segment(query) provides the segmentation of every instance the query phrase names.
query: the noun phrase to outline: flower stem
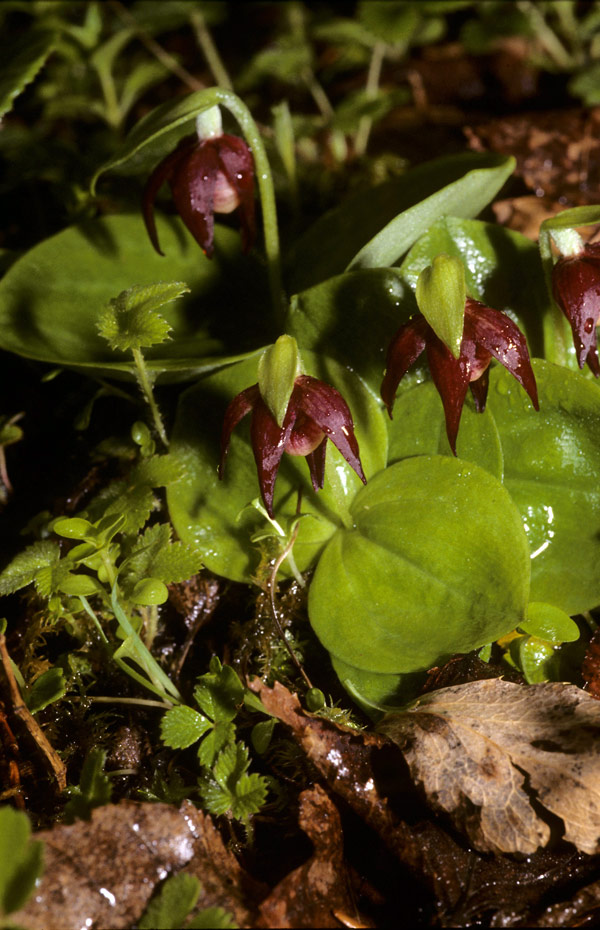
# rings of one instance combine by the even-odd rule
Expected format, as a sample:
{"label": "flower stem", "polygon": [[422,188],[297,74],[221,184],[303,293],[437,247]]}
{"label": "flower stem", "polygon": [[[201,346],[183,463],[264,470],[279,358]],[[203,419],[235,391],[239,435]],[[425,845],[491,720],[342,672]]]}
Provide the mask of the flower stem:
{"label": "flower stem", "polygon": [[204,17],[200,9],[194,9],[190,15],[190,19],[195,35],[196,40],[202,52],[216,83],[227,90],[233,90],[232,81],[222,60],[208,28]]}
{"label": "flower stem", "polygon": [[230,111],[239,124],[253,155],[262,210],[264,237],[269,279],[275,322],[278,328],[282,326],[286,308],[282,284],[280,250],[276,205],[272,175],[264,145],[257,126],[247,107],[234,93],[222,88],[218,87],[207,90],[207,99],[212,96],[215,103],[223,106]]}
{"label": "flower stem", "polygon": [[[375,43],[372,53],[365,87],[366,97],[373,98],[376,96],[381,75],[382,66],[386,50],[386,44],[381,41]],[[365,115],[360,120],[358,128],[355,135],[354,148],[356,156],[361,156],[365,154],[372,125],[372,120],[371,116]]]}
{"label": "flower stem", "polygon": [[132,348],[133,357],[136,368],[136,372],[139,385],[150,409],[155,427],[161,440],[167,449],[169,444],[164,425],[160,412],[155,400],[153,391],[152,380],[145,363],[141,350],[138,348]]}

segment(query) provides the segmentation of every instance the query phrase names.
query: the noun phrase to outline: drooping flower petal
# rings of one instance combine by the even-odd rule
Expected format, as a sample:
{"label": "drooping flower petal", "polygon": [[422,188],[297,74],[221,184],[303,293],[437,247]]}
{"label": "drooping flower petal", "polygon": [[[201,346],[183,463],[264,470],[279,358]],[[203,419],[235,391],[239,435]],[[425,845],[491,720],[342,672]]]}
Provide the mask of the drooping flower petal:
{"label": "drooping flower petal", "polygon": [[219,478],[222,479],[225,460],[227,455],[231,434],[233,430],[245,415],[253,409],[260,396],[257,383],[235,396],[229,404],[226,410],[223,423],[221,439],[221,453],[220,462],[218,470]]}
{"label": "drooping flower petal", "polygon": [[191,136],[182,140],[176,149],[158,164],[151,174],[146,183],[142,198],[142,210],[145,223],[151,242],[158,254],[165,255],[160,248],[154,216],[154,204],[158,193],[163,184],[171,179],[179,163],[187,158],[189,154],[197,144],[197,137]]}
{"label": "drooping flower petal", "polygon": [[143,196],[143,215],[152,244],[161,255],[154,218],[154,202],[161,186],[166,180],[170,184],[174,203],[185,224],[208,257],[212,257],[214,250],[214,212],[228,213],[237,208],[239,212],[243,251],[248,252],[255,239],[254,167],[251,152],[242,138],[228,134],[220,135],[200,140],[196,136],[188,137],[154,169],[146,185]]}
{"label": "drooping flower petal", "polygon": [[251,423],[251,443],[257,468],[259,484],[264,504],[269,516],[273,518],[273,503],[274,487],[282,456],[294,424],[296,415],[291,403],[282,428],[280,428],[263,400],[259,397],[254,406]]}
{"label": "drooping flower petal", "polygon": [[537,388],[525,337],[513,321],[505,314],[484,305],[477,301],[468,298],[465,313],[465,339],[470,338],[478,346],[482,347],[502,364],[514,376],[527,392],[535,409],[539,409]]}
{"label": "drooping flower petal", "polygon": [[465,351],[465,339],[461,345],[461,355],[457,360],[431,329],[427,339],[427,357],[432,378],[441,398],[444,409],[447,435],[452,452],[456,456],[456,440],[462,411],[470,380],[470,366]]}
{"label": "drooping flower petal", "polygon": [[244,252],[248,252],[252,246],[256,235],[254,188],[254,167],[251,153],[244,141],[236,136],[225,134],[221,139],[222,144],[218,147],[220,168],[237,192],[239,199],[239,213],[242,235],[242,247]]}
{"label": "drooping flower petal", "polygon": [[171,183],[174,203],[184,223],[208,257],[212,257],[214,249],[214,195],[219,161],[217,152],[209,140],[196,146],[186,159],[176,166]]}
{"label": "drooping flower petal", "polygon": [[581,253],[569,257],[563,256],[556,263],[552,272],[553,296],[570,323],[579,367],[583,368],[586,360],[597,377],[600,373],[598,362],[596,326],[600,317],[600,243],[586,245]]}
{"label": "drooping flower petal", "polygon": [[324,436],[321,442],[314,451],[306,455],[306,460],[308,464],[310,472],[312,484],[315,491],[321,490],[324,486],[325,475],[326,457],[327,436]]}
{"label": "drooping flower petal", "polygon": [[354,425],[349,408],[341,394],[334,388],[311,376],[301,375],[296,380],[291,403],[296,404],[298,409],[303,411],[325,434],[334,444],[338,450],[359,477],[364,484],[366,481],[360,460],[358,444],[354,434]]}
{"label": "drooping flower petal", "polygon": [[425,348],[427,334],[431,329],[424,317],[419,316],[411,319],[396,332],[388,349],[385,374],[381,388],[381,395],[391,419],[396,392],[400,381]]}

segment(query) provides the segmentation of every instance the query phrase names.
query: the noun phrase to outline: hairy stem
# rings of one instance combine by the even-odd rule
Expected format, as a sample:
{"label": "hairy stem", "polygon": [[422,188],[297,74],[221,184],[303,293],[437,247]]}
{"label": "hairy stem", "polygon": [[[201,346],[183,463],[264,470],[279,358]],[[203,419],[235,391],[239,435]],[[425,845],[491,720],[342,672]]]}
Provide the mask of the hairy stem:
{"label": "hairy stem", "polygon": [[141,350],[133,347],[132,351],[139,385],[149,407],[156,430],[165,447],[168,448],[169,444],[161,414],[155,400],[153,390],[152,379],[145,364]]}

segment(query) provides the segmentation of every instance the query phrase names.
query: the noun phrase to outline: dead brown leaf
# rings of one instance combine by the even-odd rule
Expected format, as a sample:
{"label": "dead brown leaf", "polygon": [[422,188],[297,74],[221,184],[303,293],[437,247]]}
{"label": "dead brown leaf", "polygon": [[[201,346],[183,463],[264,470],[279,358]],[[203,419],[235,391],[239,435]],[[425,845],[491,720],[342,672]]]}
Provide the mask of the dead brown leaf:
{"label": "dead brown leaf", "polygon": [[189,802],[185,801],[179,810],[167,805],[125,801],[118,804],[104,806],[93,811],[91,822],[81,821],[37,833],[35,838],[45,842],[45,870],[40,884],[26,906],[11,917],[15,924],[33,930],[78,930],[83,927],[128,928],[140,918],[156,885],[170,874],[182,870],[197,875],[202,884],[200,907],[220,906],[232,913],[239,926],[253,925],[247,900],[254,894],[264,895],[264,890],[246,876],[235,858],[225,847],[210,817],[202,814]]}
{"label": "dead brown leaf", "polygon": [[388,715],[379,728],[399,745],[409,765],[414,779],[423,786],[430,805],[449,814],[458,828],[466,832],[476,849],[492,852],[531,853],[548,843],[551,831],[547,822],[532,806],[528,789],[544,809],[564,821],[564,838],[588,855],[600,851],[600,704],[578,687],[555,682],[524,686],[496,679],[456,686],[425,695],[407,713]]}
{"label": "dead brown leaf", "polygon": [[352,914],[355,919],[359,920],[348,891],[340,817],[335,806],[325,791],[320,786],[302,792],[300,796],[300,809],[299,824],[314,844],[314,854],[307,862],[287,875],[274,889],[260,907],[260,926],[266,928],[321,927],[339,927],[340,923],[334,913]]}

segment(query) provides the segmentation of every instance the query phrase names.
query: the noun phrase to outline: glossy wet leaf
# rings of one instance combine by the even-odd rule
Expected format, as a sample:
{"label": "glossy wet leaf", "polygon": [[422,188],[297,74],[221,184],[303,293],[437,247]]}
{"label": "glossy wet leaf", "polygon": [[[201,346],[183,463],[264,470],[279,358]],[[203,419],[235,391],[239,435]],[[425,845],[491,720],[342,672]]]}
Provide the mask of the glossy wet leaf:
{"label": "glossy wet leaf", "polygon": [[600,605],[600,487],[597,480],[600,470],[600,392],[597,386],[577,373],[541,360],[534,360],[534,366],[540,401],[540,411],[536,414],[525,394],[508,372],[498,367],[491,373],[488,406],[498,429],[503,450],[505,486],[521,512],[531,551],[531,600],[549,603],[572,616]]}
{"label": "glossy wet leaf", "polygon": [[390,222],[353,257],[348,266],[350,270],[369,267],[388,267],[396,263],[417,239],[441,215],[447,214],[462,217],[474,217],[490,203],[513,171],[516,163],[512,157],[504,159],[493,167],[476,167],[457,180],[401,213]]}
{"label": "glossy wet leaf", "polygon": [[2,74],[0,78],[0,118],[12,109],[14,101],[35,78],[46,62],[56,44],[56,36],[49,32],[41,32],[25,34],[20,41],[13,43],[11,48],[2,47]]}
{"label": "glossy wet leaf", "polygon": [[[549,814],[562,819],[564,838],[584,853],[598,853],[600,830],[600,793],[597,777],[600,753],[600,702],[575,686],[558,683],[524,686],[493,678],[439,690],[423,695],[408,712],[388,716],[379,728],[399,745],[416,780],[423,786],[430,805],[449,814],[477,849],[497,853],[530,853],[549,842],[551,831],[546,818]],[[529,791],[535,792],[535,808],[531,802]]]}
{"label": "glossy wet leaf", "polygon": [[98,179],[108,172],[117,172],[121,175],[127,176],[148,174],[166,155],[173,151],[180,140],[193,132],[197,115],[213,105],[214,101],[207,102],[205,91],[201,90],[184,96],[169,100],[153,110],[137,123],[113,157],[98,169],[91,183],[91,189],[94,194]]}
{"label": "glossy wet leaf", "polygon": [[548,307],[545,285],[537,248],[533,242],[521,234],[491,223],[449,215],[437,220],[412,248],[401,265],[401,273],[409,285],[415,289],[420,274],[441,252],[460,260],[464,264],[467,290],[468,295],[497,310],[505,312],[518,324],[527,337],[530,353],[534,355],[543,355],[542,318]]}
{"label": "glossy wet leaf", "polygon": [[[452,454],[447,437],[444,413],[439,394],[432,381],[427,381],[400,393],[395,402],[392,421],[388,421],[389,444],[388,461],[390,463],[418,454]],[[457,457],[472,462],[487,470],[501,481],[504,473],[504,462],[500,436],[494,419],[488,408],[480,414],[476,410],[473,400],[468,397],[463,408],[457,440]]]}
{"label": "glossy wet leaf", "polygon": [[[171,519],[180,539],[198,548],[205,566],[215,573],[240,581],[250,581],[258,565],[260,553],[250,540],[253,533],[270,529],[264,518],[250,504],[259,494],[256,466],[250,444],[248,423],[242,422],[233,435],[222,482],[218,480],[217,469],[220,453],[219,445],[224,413],[228,403],[237,394],[257,381],[257,359],[250,359],[205,378],[181,397],[169,450],[183,465],[187,476],[168,490],[167,498]],[[302,487],[302,516],[294,549],[294,558],[300,571],[310,566],[340,522],[339,508],[347,509],[362,482],[332,445],[328,441],[325,487],[317,493],[313,491],[305,458],[284,455],[275,486],[274,510],[276,520],[289,522],[296,516],[297,490]],[[385,466],[387,448],[386,429],[379,402],[356,376],[332,361],[302,352],[303,363],[307,372],[333,386],[342,393],[352,412],[363,466],[367,478]],[[285,562],[281,572],[288,572]]]}
{"label": "glossy wet leaf", "polygon": [[292,293],[301,291],[342,272],[347,268],[385,267],[394,264],[443,213],[475,217],[492,199],[513,170],[513,159],[491,154],[467,153],[439,158],[412,169],[401,176],[378,186],[353,194],[337,207],[324,214],[300,239],[292,251],[288,264],[289,289]]}
{"label": "glossy wet leaf", "polygon": [[[301,349],[323,353],[356,371],[378,394],[384,369],[387,346],[395,331],[418,310],[413,292],[402,279],[398,269],[367,269],[338,275],[292,296],[286,323],[286,331],[295,336]],[[419,370],[423,371],[423,365],[418,365]]]}
{"label": "glossy wet leaf", "polygon": [[580,632],[579,627],[571,617],[563,611],[552,605],[539,602],[532,602],[527,606],[526,620],[520,624],[520,629],[529,634],[551,643],[573,642],[579,638]]}
{"label": "glossy wet leaf", "polygon": [[450,457],[433,455],[408,458],[378,473],[356,497],[351,507],[354,528],[337,530],[320,559],[309,592],[309,617],[317,636],[333,656],[356,668],[388,675],[423,670],[458,652],[468,652],[512,630],[524,617],[529,587],[529,552],[519,513],[503,485],[484,470]]}
{"label": "glossy wet leaf", "polygon": [[98,331],[98,324],[110,301],[129,288],[178,279],[192,289],[190,294],[165,306],[161,313],[172,328],[172,340],[145,350],[147,368],[166,379],[187,379],[221,364],[214,357],[225,353],[233,359],[261,345],[264,294],[261,289],[262,276],[251,259],[240,256],[238,234],[225,228],[216,229],[216,254],[209,262],[179,221],[158,218],[160,236],[169,259],[156,255],[150,243],[139,215],[104,217],[63,231],[36,246],[16,261],[0,283],[0,348],[55,365],[79,368],[92,374],[135,377],[129,353],[112,352]]}

